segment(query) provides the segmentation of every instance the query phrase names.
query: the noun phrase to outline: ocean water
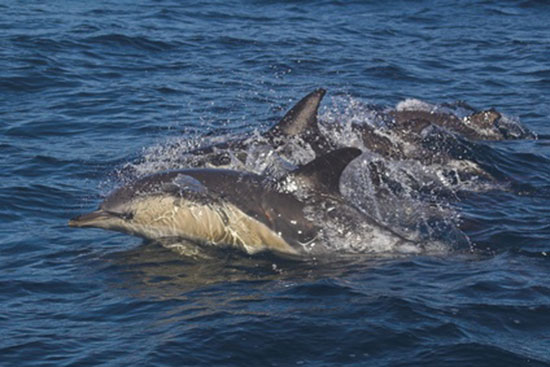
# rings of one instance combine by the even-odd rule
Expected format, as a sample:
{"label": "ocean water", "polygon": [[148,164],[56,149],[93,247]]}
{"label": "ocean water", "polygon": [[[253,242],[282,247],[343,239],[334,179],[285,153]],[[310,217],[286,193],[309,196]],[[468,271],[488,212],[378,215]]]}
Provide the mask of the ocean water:
{"label": "ocean water", "polygon": [[[123,1],[0,1],[0,152],[3,160],[0,193],[0,366],[550,366],[550,6],[544,1],[399,1],[368,3],[357,1],[209,1],[201,2]],[[194,147],[237,137],[250,137],[272,126],[300,98],[319,86],[328,89],[319,113],[324,127],[360,121],[371,123],[372,107],[427,106],[460,112],[466,105],[478,110],[492,108],[536,134],[537,138],[468,144],[468,158],[494,178],[491,182],[445,181],[422,198],[400,194],[383,201],[369,195],[360,165],[343,179],[349,199],[395,230],[424,230],[424,241],[413,251],[402,251],[359,240],[334,239],[333,253],[291,261],[268,253],[251,256],[227,248],[206,259],[187,256],[139,238],[100,230],[68,228],[67,219],[95,208],[108,191],[134,177],[191,164],[184,154]],[[392,177],[407,187],[402,173],[439,175],[421,162],[405,167],[383,161]],[[254,159],[241,169],[263,171],[262,162]],[[333,138],[343,144],[354,139],[345,134]],[[365,154],[364,166],[380,158]]]}

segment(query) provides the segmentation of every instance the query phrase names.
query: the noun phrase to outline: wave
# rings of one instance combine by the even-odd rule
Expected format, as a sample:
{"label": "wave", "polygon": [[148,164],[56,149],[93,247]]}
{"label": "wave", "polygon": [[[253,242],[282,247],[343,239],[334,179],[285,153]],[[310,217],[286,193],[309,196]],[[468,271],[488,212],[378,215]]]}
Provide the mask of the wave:
{"label": "wave", "polygon": [[120,48],[118,47],[149,51],[164,51],[171,50],[177,47],[177,43],[170,43],[158,40],[154,40],[143,35],[137,36],[130,36],[122,34],[111,33],[103,35],[88,37],[83,40],[86,44]]}

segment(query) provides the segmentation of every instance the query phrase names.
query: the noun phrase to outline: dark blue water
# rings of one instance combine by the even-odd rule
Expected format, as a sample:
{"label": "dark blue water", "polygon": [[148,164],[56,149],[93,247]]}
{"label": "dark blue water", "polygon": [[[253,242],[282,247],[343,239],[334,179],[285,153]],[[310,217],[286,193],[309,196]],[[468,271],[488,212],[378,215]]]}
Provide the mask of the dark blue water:
{"label": "dark blue water", "polygon": [[[493,1],[345,2],[207,1],[194,4],[161,1],[48,1],[0,1],[0,149],[2,160],[0,199],[0,366],[290,366],[550,366],[550,345],[550,7],[545,1]],[[326,117],[345,109],[338,117],[362,114],[356,103],[393,106],[409,97],[440,105],[462,101],[476,108],[496,108],[536,133],[539,138],[476,144],[475,155],[503,185],[487,190],[461,192],[447,204],[460,215],[468,245],[447,242],[448,251],[404,254],[357,253],[347,257],[286,260],[267,254],[250,256],[229,250],[207,260],[194,259],[137,238],[98,230],[68,228],[67,219],[97,206],[103,195],[119,182],[129,164],[151,174],[181,145],[208,136],[249,133],[269,127],[298,99],[318,86],[329,89],[320,112]]]}

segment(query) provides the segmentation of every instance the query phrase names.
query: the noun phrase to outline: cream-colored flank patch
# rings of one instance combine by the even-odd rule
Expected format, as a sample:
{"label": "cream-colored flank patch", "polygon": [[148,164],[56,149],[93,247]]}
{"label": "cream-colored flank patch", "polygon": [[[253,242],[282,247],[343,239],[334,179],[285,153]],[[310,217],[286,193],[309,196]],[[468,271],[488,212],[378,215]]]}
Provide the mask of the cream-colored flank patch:
{"label": "cream-colored flank patch", "polygon": [[122,228],[125,232],[130,232],[147,238],[156,239],[164,237],[180,237],[194,242],[218,245],[231,245],[242,249],[251,254],[268,249],[297,255],[297,251],[293,248],[278,234],[259,221],[247,215],[235,206],[228,203],[199,204],[182,198],[177,198],[170,196],[152,196],[138,199],[131,204],[134,215]]}

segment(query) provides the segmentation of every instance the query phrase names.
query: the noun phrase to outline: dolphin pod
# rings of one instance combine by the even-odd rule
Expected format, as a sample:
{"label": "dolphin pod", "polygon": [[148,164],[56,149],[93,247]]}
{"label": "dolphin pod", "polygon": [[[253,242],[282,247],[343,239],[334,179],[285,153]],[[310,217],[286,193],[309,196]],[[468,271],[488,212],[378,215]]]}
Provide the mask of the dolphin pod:
{"label": "dolphin pod", "polygon": [[[192,243],[235,247],[251,254],[266,250],[298,256],[319,239],[324,223],[318,223],[307,214],[309,210],[322,211],[329,208],[347,218],[345,213],[353,213],[354,220],[358,219],[397,243],[410,241],[355,208],[343,198],[339,188],[341,175],[348,164],[363,152],[355,147],[340,147],[321,133],[317,118],[318,109],[325,93],[325,89],[317,89],[303,98],[272,128],[261,134],[262,143],[275,150],[283,149],[290,139],[297,139],[302,144],[307,144],[317,158],[277,179],[247,172],[217,168],[191,168],[161,172],[141,178],[117,189],[106,198],[95,211],[75,217],[68,222],[70,227],[92,227],[117,231],[153,240],[176,238]],[[392,159],[406,159],[429,160],[433,152],[425,146],[426,138],[434,131],[470,140],[487,139],[499,140],[527,136],[527,131],[515,129],[513,134],[507,134],[498,112],[491,110],[474,113],[462,119],[452,114],[392,110],[379,112],[388,125],[389,134],[385,134],[368,125],[352,125],[362,139],[362,148]],[[204,165],[220,167],[226,165],[227,151],[233,152],[238,159],[244,160],[253,141],[247,139],[230,141],[193,150],[189,153],[203,159]],[[446,152],[442,152],[439,159],[446,159]]]}

